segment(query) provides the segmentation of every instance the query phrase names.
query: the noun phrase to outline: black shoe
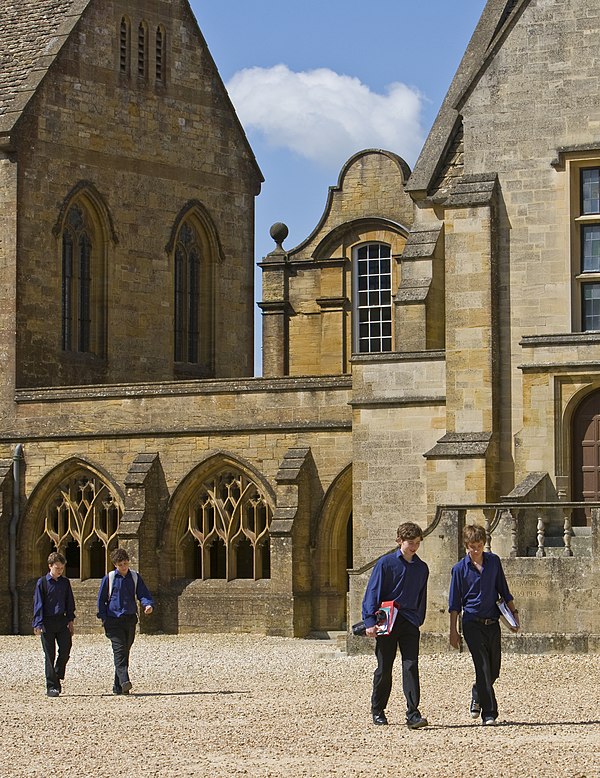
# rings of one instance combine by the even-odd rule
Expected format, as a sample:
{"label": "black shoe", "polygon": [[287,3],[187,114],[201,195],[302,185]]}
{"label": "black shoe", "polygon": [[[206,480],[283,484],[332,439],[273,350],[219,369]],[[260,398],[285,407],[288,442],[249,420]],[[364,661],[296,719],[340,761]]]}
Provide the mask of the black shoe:
{"label": "black shoe", "polygon": [[485,717],[481,723],[485,726],[496,726],[496,722],[495,718],[491,717]]}
{"label": "black shoe", "polygon": [[49,688],[46,693],[48,697],[55,698],[60,696],[60,692],[58,689],[54,688]]}
{"label": "black shoe", "polygon": [[408,728],[412,730],[417,729],[423,728],[428,726],[428,720],[425,718],[420,716],[413,719],[407,719],[406,723]]}
{"label": "black shoe", "polygon": [[131,681],[127,680],[121,684],[121,689],[123,694],[128,694],[131,689],[132,689],[132,685]]}
{"label": "black shoe", "polygon": [[481,707],[479,702],[472,700],[470,704],[469,710],[471,718],[476,719],[480,717],[481,711]]}
{"label": "black shoe", "polygon": [[374,712],[372,715],[374,725],[387,725],[388,721],[386,717],[384,712],[376,713]]}

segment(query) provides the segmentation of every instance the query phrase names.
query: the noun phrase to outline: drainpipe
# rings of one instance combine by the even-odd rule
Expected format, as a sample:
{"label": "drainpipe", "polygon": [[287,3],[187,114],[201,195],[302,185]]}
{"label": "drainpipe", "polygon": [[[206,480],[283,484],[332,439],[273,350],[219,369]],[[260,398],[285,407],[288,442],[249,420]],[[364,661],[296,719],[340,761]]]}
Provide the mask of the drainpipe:
{"label": "drainpipe", "polygon": [[20,498],[21,468],[24,457],[22,444],[17,444],[14,451],[13,458],[13,486],[12,515],[9,527],[9,586],[12,602],[12,630],[14,635],[19,634],[19,608],[17,584],[16,569],[16,547],[17,529],[20,518]]}

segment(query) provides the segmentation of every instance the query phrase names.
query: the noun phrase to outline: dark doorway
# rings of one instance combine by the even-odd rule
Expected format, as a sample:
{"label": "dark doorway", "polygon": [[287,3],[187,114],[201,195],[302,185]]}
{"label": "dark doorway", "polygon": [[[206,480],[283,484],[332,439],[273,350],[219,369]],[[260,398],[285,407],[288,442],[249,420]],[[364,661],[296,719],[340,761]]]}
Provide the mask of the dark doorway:
{"label": "dark doorway", "polygon": [[[580,405],[575,412],[573,420],[573,491],[572,500],[577,501],[600,501],[600,391],[596,391],[588,396]],[[573,513],[573,524],[577,526],[590,525],[590,511],[578,510]]]}

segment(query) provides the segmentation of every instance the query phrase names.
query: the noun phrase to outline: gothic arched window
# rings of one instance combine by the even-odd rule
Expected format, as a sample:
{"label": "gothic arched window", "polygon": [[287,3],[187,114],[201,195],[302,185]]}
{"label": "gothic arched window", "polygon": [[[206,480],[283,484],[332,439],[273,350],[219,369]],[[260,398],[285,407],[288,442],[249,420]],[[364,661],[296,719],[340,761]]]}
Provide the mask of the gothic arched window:
{"label": "gothic arched window", "polygon": [[191,499],[187,501],[179,542],[180,566],[183,577],[207,579],[221,578],[226,580],[241,579],[257,580],[270,577],[270,554],[269,531],[272,515],[271,509],[264,494],[256,484],[240,472],[229,469],[200,484]]}
{"label": "gothic arched window", "polygon": [[116,496],[106,483],[92,473],[82,470],[61,483],[46,502],[43,529],[37,543],[43,557],[51,550],[58,550],[67,557],[67,577],[86,579],[91,578],[100,578],[111,569],[110,553],[117,544],[117,534],[122,513],[122,509]]}
{"label": "gothic arched window", "polygon": [[177,234],[174,253],[174,360],[181,365],[192,365],[202,370],[204,374],[211,375],[213,368],[213,330],[212,259],[209,247],[201,228],[190,218],[182,224]]}
{"label": "gothic arched window", "polygon": [[96,287],[102,282],[97,277],[97,258],[102,249],[97,244],[98,239],[94,225],[82,204],[76,202],[68,209],[62,233],[62,349],[66,351],[98,353],[100,349],[98,321],[99,313],[96,309],[98,298]]}

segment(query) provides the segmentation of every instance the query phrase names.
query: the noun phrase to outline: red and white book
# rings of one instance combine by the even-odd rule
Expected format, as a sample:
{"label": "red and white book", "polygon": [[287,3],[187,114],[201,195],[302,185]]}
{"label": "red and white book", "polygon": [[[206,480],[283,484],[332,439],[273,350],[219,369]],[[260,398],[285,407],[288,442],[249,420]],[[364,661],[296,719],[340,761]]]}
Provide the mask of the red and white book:
{"label": "red and white book", "polygon": [[391,633],[396,617],[398,611],[398,607],[394,601],[385,601],[381,603],[378,613],[382,615],[378,618],[377,629],[377,636],[389,635]]}

